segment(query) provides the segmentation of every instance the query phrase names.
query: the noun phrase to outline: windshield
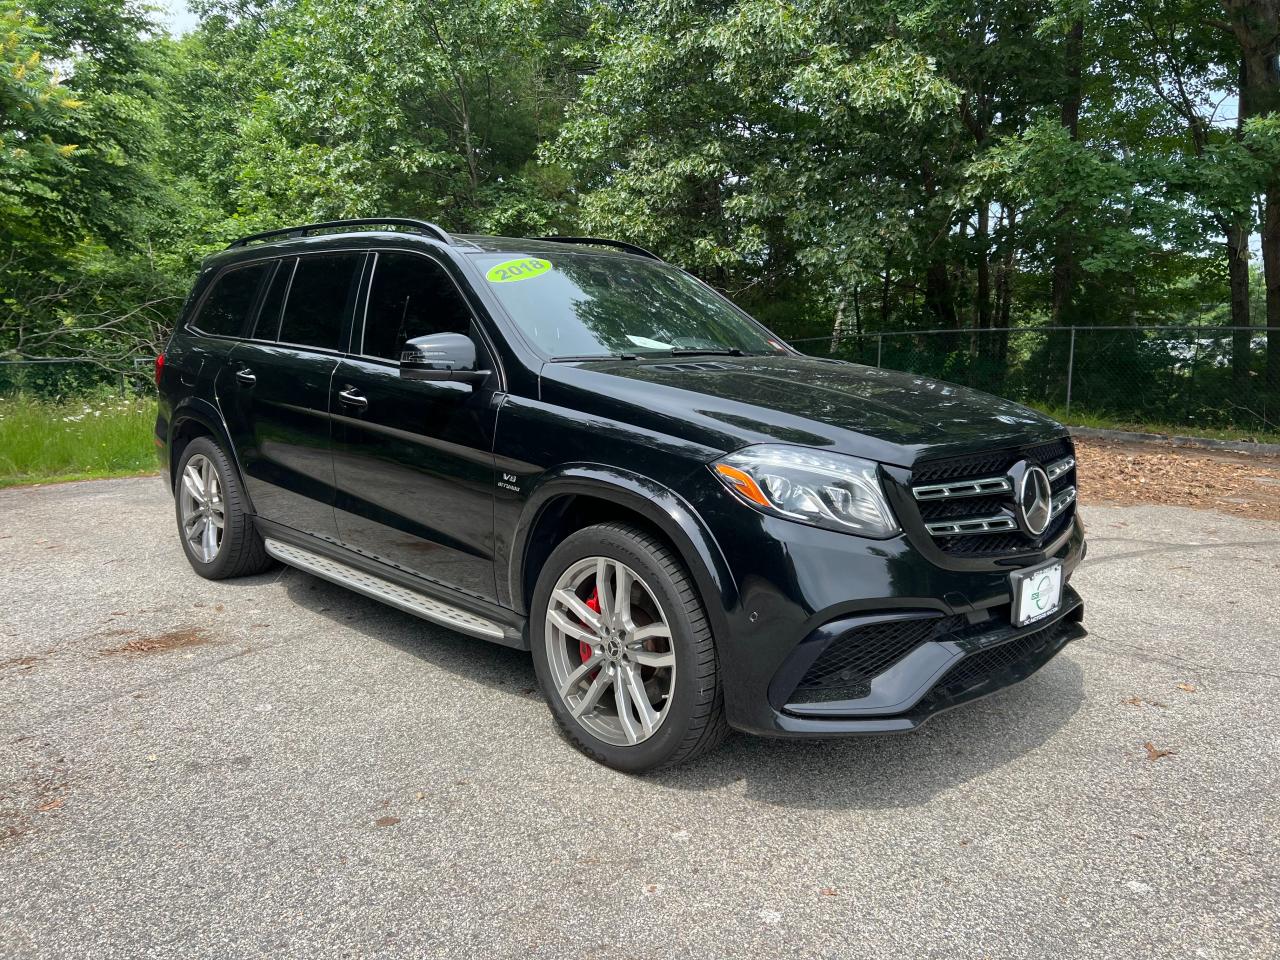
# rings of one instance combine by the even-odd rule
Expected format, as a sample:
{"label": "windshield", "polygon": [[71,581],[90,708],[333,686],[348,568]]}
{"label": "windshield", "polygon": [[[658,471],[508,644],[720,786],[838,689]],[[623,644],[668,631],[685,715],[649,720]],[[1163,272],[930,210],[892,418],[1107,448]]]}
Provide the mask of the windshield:
{"label": "windshield", "polygon": [[715,292],[678,269],[664,264],[617,257],[568,252],[547,257],[512,257],[509,253],[476,257],[488,285],[525,335],[553,359],[692,353],[783,353],[783,345]]}

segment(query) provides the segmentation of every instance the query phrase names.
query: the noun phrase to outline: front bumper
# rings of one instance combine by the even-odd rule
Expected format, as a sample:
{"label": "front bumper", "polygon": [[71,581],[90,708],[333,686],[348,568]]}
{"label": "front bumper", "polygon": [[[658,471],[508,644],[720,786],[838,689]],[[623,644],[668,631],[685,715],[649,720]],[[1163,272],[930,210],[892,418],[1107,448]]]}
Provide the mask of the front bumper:
{"label": "front bumper", "polygon": [[[754,514],[745,517],[736,503],[722,515],[708,497],[703,514],[732,571],[738,591],[727,606],[713,611],[728,720],[735,729],[768,736],[823,737],[912,731],[938,713],[1026,679],[1074,640],[1085,636],[1082,599],[1067,588],[1060,608],[1052,618],[1021,629],[1010,628],[1011,572],[1055,558],[1064,565],[1064,588],[1085,553],[1084,529],[1077,515],[1062,535],[1037,555],[952,569],[933,562],[905,536],[885,541],[867,540]],[[822,653],[860,626],[923,623],[933,630],[900,648],[901,656],[884,657],[872,674],[854,675],[855,690],[803,690]]]}
{"label": "front bumper", "polygon": [[987,624],[921,643],[887,669],[873,677],[864,689],[849,691],[859,696],[831,699],[793,690],[794,701],[772,707],[774,725],[769,734],[789,736],[826,736],[909,732],[939,713],[1021,682],[1043,667],[1071,641],[1084,637],[1083,603],[1073,590],[1053,619],[1015,630],[995,617]]}

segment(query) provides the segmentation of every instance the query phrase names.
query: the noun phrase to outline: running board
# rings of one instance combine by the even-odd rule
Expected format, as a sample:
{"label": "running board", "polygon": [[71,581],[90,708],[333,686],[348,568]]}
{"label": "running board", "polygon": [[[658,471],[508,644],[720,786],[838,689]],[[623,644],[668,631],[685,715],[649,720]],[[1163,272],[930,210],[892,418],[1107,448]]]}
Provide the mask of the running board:
{"label": "running board", "polygon": [[432,622],[472,636],[501,643],[508,643],[501,624],[364,571],[327,556],[271,538],[264,538],[265,551],[277,560]]}

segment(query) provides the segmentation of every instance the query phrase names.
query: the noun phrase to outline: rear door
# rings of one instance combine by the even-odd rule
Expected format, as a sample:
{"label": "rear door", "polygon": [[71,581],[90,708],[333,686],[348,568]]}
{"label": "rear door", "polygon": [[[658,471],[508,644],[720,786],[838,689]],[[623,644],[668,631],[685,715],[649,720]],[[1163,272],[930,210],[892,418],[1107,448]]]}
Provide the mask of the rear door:
{"label": "rear door", "polygon": [[365,303],[363,329],[358,322],[353,332],[351,354],[341,360],[334,376],[330,398],[334,427],[333,447],[339,533],[343,544],[403,569],[486,599],[495,599],[493,517],[495,471],[492,452],[497,374],[481,385],[401,380],[396,363],[406,339],[443,332],[470,334],[477,346],[482,366],[494,371],[493,358],[458,285],[443,265],[429,256],[409,252],[387,251],[377,253]]}
{"label": "rear door", "polygon": [[216,396],[218,379],[226,370],[229,357],[244,336],[252,320],[262,291],[275,267],[269,260],[233,265],[218,271],[204,288],[191,316],[186,322],[184,335],[174,337],[166,350],[165,364],[167,376],[178,381],[180,393],[211,401]]}
{"label": "rear door", "polygon": [[329,389],[347,333],[366,257],[363,252],[311,254],[280,260],[262,301],[252,338],[234,349],[219,394],[250,497],[258,516],[315,536],[336,541]]}

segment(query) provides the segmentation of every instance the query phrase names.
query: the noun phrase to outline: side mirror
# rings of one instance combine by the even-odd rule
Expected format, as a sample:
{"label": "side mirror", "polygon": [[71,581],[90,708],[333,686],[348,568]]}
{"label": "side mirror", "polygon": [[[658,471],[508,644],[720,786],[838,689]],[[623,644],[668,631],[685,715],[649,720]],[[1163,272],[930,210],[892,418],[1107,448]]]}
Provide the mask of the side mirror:
{"label": "side mirror", "polygon": [[404,344],[399,364],[400,376],[405,379],[425,381],[476,383],[483,381],[489,374],[489,370],[477,370],[477,351],[474,343],[468,335],[453,333],[441,333],[414,338]]}

